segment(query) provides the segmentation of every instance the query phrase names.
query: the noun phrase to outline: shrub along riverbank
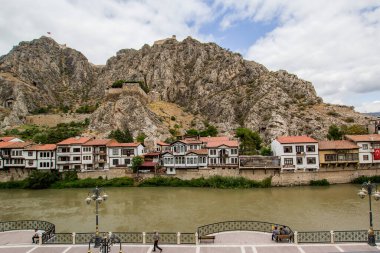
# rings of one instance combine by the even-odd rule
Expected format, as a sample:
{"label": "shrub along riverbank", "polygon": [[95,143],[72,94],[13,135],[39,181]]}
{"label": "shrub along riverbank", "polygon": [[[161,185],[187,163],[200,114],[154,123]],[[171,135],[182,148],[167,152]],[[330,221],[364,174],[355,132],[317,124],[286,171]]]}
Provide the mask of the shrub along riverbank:
{"label": "shrub along riverbank", "polygon": [[43,172],[37,171],[33,171],[27,179],[19,181],[0,182],[0,189],[48,189],[78,188],[105,187],[130,187],[134,186],[139,187],[158,187],[162,186],[167,187],[194,187],[217,188],[221,188],[225,189],[232,188],[264,188],[271,187],[271,178],[268,178],[261,181],[250,180],[242,177],[231,177],[213,176],[209,178],[202,178],[187,180],[182,180],[178,178],[170,177],[171,178],[156,176],[158,177],[149,178],[139,182],[136,181],[132,178],[128,177],[112,178],[114,179],[100,178],[94,179],[90,178],[84,179],[78,179],[76,172],[54,173]]}
{"label": "shrub along riverbank", "polygon": [[380,183],[380,176],[376,175],[378,176],[361,176],[357,178],[352,180],[351,183],[356,184],[362,184],[366,182],[376,183]]}

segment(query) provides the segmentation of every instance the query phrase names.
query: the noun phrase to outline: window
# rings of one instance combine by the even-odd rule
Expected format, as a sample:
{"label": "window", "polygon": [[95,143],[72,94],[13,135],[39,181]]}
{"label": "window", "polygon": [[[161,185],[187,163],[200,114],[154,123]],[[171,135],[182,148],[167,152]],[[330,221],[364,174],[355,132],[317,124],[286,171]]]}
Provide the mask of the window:
{"label": "window", "polygon": [[28,166],[33,166],[33,160],[29,160],[28,162]]}
{"label": "window", "polygon": [[236,158],[231,158],[231,163],[233,164],[237,164],[238,163],[238,159]]}
{"label": "window", "polygon": [[284,146],[284,153],[292,153],[292,146]]}
{"label": "window", "polygon": [[83,160],[92,160],[91,157],[92,156],[83,156]]}
{"label": "window", "polygon": [[297,165],[302,165],[303,163],[303,158],[302,157],[298,157],[296,159],[297,161]]}
{"label": "window", "polygon": [[307,152],[315,152],[315,145],[307,145],[306,148]]}
{"label": "window", "polygon": [[80,148],[73,148],[73,152],[78,153],[80,152]]}
{"label": "window", "polygon": [[316,158],[314,157],[308,157],[307,160],[307,164],[316,164]]}
{"label": "window", "polygon": [[231,149],[231,155],[235,155],[239,152],[238,151],[237,149]]}
{"label": "window", "polygon": [[131,164],[131,159],[127,158],[129,159],[125,159],[124,161],[126,166],[127,165]]}
{"label": "window", "polygon": [[112,150],[112,155],[119,155],[119,149],[115,148],[113,149]]}
{"label": "window", "polygon": [[372,143],[372,148],[375,149],[379,149],[380,147],[380,143],[374,143],[373,145]]}
{"label": "window", "polygon": [[112,164],[117,166],[118,164],[119,166],[119,160],[117,159],[113,159],[112,162]]}
{"label": "window", "polygon": [[70,152],[70,148],[68,147],[64,147],[60,149],[60,152],[65,153],[66,153]]}
{"label": "window", "polygon": [[345,161],[345,154],[338,154],[338,161]]}
{"label": "window", "polygon": [[25,162],[24,161],[23,159],[14,159],[14,160],[13,164],[17,165],[21,165]]}
{"label": "window", "polygon": [[217,162],[216,158],[211,158],[210,160],[210,164],[216,164]]}
{"label": "window", "polygon": [[327,162],[332,161],[336,161],[336,155],[334,154],[325,154],[325,161]]}
{"label": "window", "polygon": [[284,164],[287,165],[293,165],[293,158],[285,158],[284,160]]}
{"label": "window", "polygon": [[368,161],[369,160],[369,156],[367,155],[363,155],[363,159],[364,161]]}
{"label": "window", "polygon": [[28,151],[28,156],[33,156],[33,152],[32,151]]}
{"label": "window", "polygon": [[12,150],[12,156],[22,156],[22,151],[18,150]]}
{"label": "window", "polygon": [[216,149],[210,149],[210,155],[216,155]]}
{"label": "window", "polygon": [[76,170],[80,170],[81,169],[81,165],[75,165],[74,168]]}
{"label": "window", "polygon": [[299,153],[304,152],[304,146],[296,146],[296,153]]}
{"label": "window", "polygon": [[362,147],[363,150],[368,150],[368,144],[363,144]]}
{"label": "window", "polygon": [[83,152],[91,152],[91,147],[83,147]]}
{"label": "window", "polygon": [[134,154],[134,150],[132,149],[122,149],[122,155],[130,156]]}
{"label": "window", "polygon": [[73,161],[80,161],[81,159],[81,157],[77,156],[78,157],[73,157]]}

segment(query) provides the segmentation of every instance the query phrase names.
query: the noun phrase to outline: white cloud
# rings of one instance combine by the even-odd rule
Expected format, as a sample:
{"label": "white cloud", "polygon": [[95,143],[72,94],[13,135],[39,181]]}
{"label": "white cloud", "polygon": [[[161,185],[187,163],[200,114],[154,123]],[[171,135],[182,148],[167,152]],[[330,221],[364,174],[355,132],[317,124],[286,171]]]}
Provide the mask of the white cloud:
{"label": "white cloud", "polygon": [[200,26],[212,18],[211,8],[200,0],[189,1],[151,0],[140,1],[136,0],[121,1],[115,0],[104,1],[100,0],[62,0],[58,1],[40,0],[31,1],[25,0],[2,1],[0,12],[0,33],[2,37],[0,44],[0,55],[5,54],[11,49],[11,45],[15,45],[22,41],[36,39],[50,31],[54,39],[60,43],[64,43],[71,47],[80,51],[93,63],[102,64],[119,50],[125,48],[138,48],[147,43],[152,44],[155,40],[164,38],[175,34],[181,39],[189,35],[201,39],[207,38],[198,33]]}
{"label": "white cloud", "polygon": [[377,92],[380,96],[380,81],[379,77],[380,69],[380,1],[333,0],[308,1],[298,0],[287,1],[273,0],[243,0],[239,1],[225,0],[216,0],[218,4],[229,10],[224,17],[220,25],[224,28],[243,19],[250,19],[256,22],[265,22],[270,21],[278,23],[277,27],[252,45],[248,51],[247,58],[257,61],[274,70],[285,69],[296,74],[300,77],[313,82],[319,95],[329,102],[340,101],[347,104],[360,105],[360,101],[352,101],[350,97],[344,95],[352,93],[360,93]]}
{"label": "white cloud", "polygon": [[380,112],[380,101],[375,101],[371,102],[366,102],[364,103],[359,107],[357,109],[362,112]]}

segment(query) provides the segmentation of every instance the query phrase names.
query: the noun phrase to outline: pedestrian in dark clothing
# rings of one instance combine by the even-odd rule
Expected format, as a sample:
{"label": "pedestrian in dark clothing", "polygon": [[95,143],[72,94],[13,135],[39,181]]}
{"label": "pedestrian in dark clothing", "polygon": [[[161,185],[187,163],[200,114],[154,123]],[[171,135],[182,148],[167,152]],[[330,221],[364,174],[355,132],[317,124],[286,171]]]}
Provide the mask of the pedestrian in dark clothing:
{"label": "pedestrian in dark clothing", "polygon": [[156,248],[160,250],[161,253],[162,251],[162,247],[161,249],[158,245],[158,242],[160,238],[160,237],[157,231],[156,231],[153,236],[154,243],[154,247],[153,252],[157,251],[156,250]]}

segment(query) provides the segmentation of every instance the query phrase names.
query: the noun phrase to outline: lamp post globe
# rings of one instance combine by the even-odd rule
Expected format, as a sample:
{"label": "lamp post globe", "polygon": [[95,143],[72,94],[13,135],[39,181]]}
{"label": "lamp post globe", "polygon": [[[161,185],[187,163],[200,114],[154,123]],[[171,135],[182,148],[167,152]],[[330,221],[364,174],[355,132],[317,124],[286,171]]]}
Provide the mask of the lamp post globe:
{"label": "lamp post globe", "polygon": [[99,203],[100,204],[108,198],[108,196],[101,188],[95,187],[88,195],[88,196],[85,200],[85,201],[89,206],[92,201],[95,202],[96,218],[96,230],[94,240],[95,246],[93,247],[99,247],[101,243],[101,239],[102,239],[99,235],[99,220],[98,215],[99,217],[99,210],[98,212],[99,207]]}
{"label": "lamp post globe", "polygon": [[372,209],[372,204],[371,200],[372,196],[376,201],[380,200],[380,192],[377,191],[377,184],[371,183],[370,181],[362,184],[362,189],[358,191],[358,196],[362,199],[364,199],[368,194],[369,206],[369,221],[368,240],[368,244],[372,246],[376,246],[375,239],[375,235],[373,229]]}

